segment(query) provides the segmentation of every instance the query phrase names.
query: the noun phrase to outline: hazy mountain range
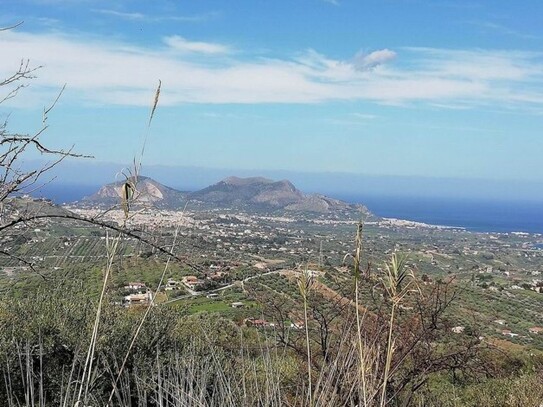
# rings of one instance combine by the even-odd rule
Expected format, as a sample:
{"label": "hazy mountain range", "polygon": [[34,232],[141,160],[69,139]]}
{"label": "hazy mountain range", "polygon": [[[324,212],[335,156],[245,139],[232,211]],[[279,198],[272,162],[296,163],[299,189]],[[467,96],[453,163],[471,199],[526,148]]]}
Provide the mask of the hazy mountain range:
{"label": "hazy mountain range", "polygon": [[[541,202],[543,198],[543,182],[497,179],[442,178],[429,174],[425,177],[325,172],[302,172],[296,171],[229,168],[216,168],[177,166],[145,165],[145,174],[150,177],[181,191],[196,191],[232,174],[244,177],[250,177],[258,174],[270,179],[288,179],[304,192],[321,193],[350,201],[356,198],[372,196],[377,197],[389,196],[396,197],[422,197],[480,200],[503,200],[534,201]],[[46,184],[43,188],[43,196],[50,197],[53,190],[65,187],[85,191],[81,194],[73,193],[71,199],[80,199],[94,189],[110,181],[113,175],[119,173],[125,168],[131,168],[131,163],[118,163],[98,162],[87,160],[67,160],[49,172],[49,179],[54,179],[54,183]],[[43,160],[30,160],[23,165],[23,169],[30,171],[48,164]],[[56,202],[67,202],[66,198],[58,198]]]}
{"label": "hazy mountain range", "polygon": [[[200,190],[193,192],[179,191],[164,185],[148,177],[139,176],[137,181],[136,188],[136,197],[138,202],[164,208],[175,209],[181,208],[189,202],[189,206],[193,205],[214,208],[231,208],[281,210],[289,211],[322,213],[343,212],[356,212],[370,213],[364,206],[357,204],[351,204],[319,194],[305,194],[299,190],[288,180],[276,181],[261,177],[251,177],[247,178],[229,177]],[[102,186],[96,193],[81,200],[78,204],[83,205],[111,206],[119,203],[121,195],[122,181]]]}

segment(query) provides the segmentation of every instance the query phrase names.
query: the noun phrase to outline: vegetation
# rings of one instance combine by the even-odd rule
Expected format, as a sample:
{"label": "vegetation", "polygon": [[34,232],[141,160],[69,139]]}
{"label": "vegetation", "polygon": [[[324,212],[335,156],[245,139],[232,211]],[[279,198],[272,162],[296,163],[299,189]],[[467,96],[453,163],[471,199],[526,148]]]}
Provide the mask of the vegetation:
{"label": "vegetation", "polygon": [[[177,254],[181,238],[178,226],[160,238],[133,227],[141,156],[125,179],[119,204],[124,217],[120,225],[39,204],[21,208],[12,197],[33,187],[48,169],[74,153],[46,148],[39,140],[44,128],[32,136],[17,135],[0,128],[0,166],[2,170],[0,238],[8,238],[14,251],[2,251],[11,266],[26,267],[27,278],[13,279],[19,286],[6,283],[0,306],[0,369],[3,379],[0,396],[7,406],[314,406],[539,406],[543,401],[543,354],[518,344],[506,348],[495,340],[487,340],[476,320],[464,322],[461,330],[453,330],[459,324],[457,300],[470,305],[470,291],[442,273],[438,279],[423,278],[409,259],[395,252],[381,255],[379,262],[363,248],[362,224],[358,224],[351,261],[343,273],[321,264],[314,271],[307,260],[300,269],[273,270],[257,276],[242,263],[229,276],[237,282],[209,299],[186,287],[170,297],[164,291],[167,279],[204,273],[203,265]],[[128,307],[120,306],[127,281],[136,279],[152,289],[148,303]],[[57,158],[47,167],[21,172],[17,164],[30,147]],[[61,239],[39,235],[39,228],[59,223],[71,233],[63,233]],[[0,84],[0,88],[31,77],[33,70],[23,63],[19,72]],[[514,319],[513,302],[499,301],[500,312],[507,315],[514,327],[524,323]],[[62,268],[62,273],[41,274],[36,262],[47,268]],[[40,246],[29,245],[28,230],[38,235]],[[70,262],[56,262],[61,251],[70,251]],[[158,86],[149,120],[149,127],[161,93]],[[484,261],[494,261],[496,257],[483,252]],[[243,302],[239,309],[231,307],[234,302]]]}
{"label": "vegetation", "polygon": [[[264,280],[277,280],[276,287],[284,287],[280,296],[255,282],[253,295],[260,307],[243,314],[221,313],[227,302],[220,299],[208,304],[204,300],[187,307],[152,306],[133,345],[120,378],[116,380],[120,367],[147,307],[124,308],[107,301],[103,303],[91,377],[85,405],[106,405],[113,391],[112,405],[231,405],[304,406],[361,405],[380,405],[384,387],[387,405],[464,406],[486,405],[539,406],[542,386],[539,376],[543,367],[543,355],[524,352],[520,349],[502,350],[478,341],[474,334],[453,335],[440,309],[448,304],[443,286],[436,292],[424,291],[425,297],[409,298],[420,310],[414,313],[399,312],[397,324],[389,325],[392,309],[388,299],[376,299],[381,314],[363,310],[362,341],[365,376],[360,375],[359,336],[354,328],[356,316],[352,303],[329,292],[316,279],[307,296],[306,311],[298,296],[282,296],[297,289],[296,277],[265,276]],[[77,401],[86,354],[92,334],[98,297],[89,298],[82,281],[72,280],[45,284],[24,298],[5,298],[0,305],[0,358],[5,385],[0,387],[0,397],[9,401],[9,405],[72,405]],[[259,328],[245,326],[242,322],[251,312],[258,317],[275,321],[275,326]],[[387,346],[391,326],[392,350]]]}

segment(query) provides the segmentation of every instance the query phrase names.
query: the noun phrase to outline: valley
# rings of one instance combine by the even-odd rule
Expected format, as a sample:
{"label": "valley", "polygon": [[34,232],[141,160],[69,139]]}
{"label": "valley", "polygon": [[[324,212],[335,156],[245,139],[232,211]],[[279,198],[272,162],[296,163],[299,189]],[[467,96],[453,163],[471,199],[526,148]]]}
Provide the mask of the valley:
{"label": "valley", "polygon": [[[296,292],[294,274],[311,269],[320,283],[338,292],[348,292],[352,284],[352,259],[356,226],[360,220],[365,218],[362,261],[371,274],[378,275],[393,252],[405,255],[410,269],[428,286],[450,282],[457,291],[457,300],[449,317],[457,331],[479,332],[481,337],[543,351],[543,337],[538,330],[543,326],[541,306],[543,299],[543,263],[542,236],[522,233],[472,233],[464,230],[375,217],[364,206],[354,207],[335,202],[335,207],[324,212],[292,210],[293,193],[297,200],[302,194],[286,183],[281,183],[280,190],[287,186],[289,194],[280,194],[263,206],[259,187],[269,191],[272,183],[259,179],[231,179],[193,194],[182,209],[165,208],[173,203],[169,196],[137,203],[127,219],[122,209],[115,206],[105,210],[113,193],[104,187],[99,193],[107,192],[105,196],[58,208],[31,198],[19,198],[19,208],[40,204],[45,212],[65,211],[82,218],[130,228],[159,246],[176,253],[177,259],[170,264],[162,282],[160,277],[168,257],[131,236],[122,237],[117,252],[116,270],[110,287],[111,301],[120,303],[131,294],[158,293],[156,303],[168,306],[185,307],[192,312],[208,311],[223,313],[238,323],[245,318],[261,318],[263,312],[245,287],[250,285],[281,286],[281,291]],[[18,295],[44,278],[75,278],[87,282],[89,291],[97,292],[101,271],[107,263],[106,244],[118,235],[106,228],[70,219],[46,219],[27,229],[15,229],[1,238],[7,256],[1,256],[1,287]],[[148,187],[152,180],[144,179],[144,185],[151,191],[170,191],[162,186]],[[145,289],[129,290],[122,287],[135,281]],[[362,291],[369,302],[371,285]],[[245,304],[237,309],[230,305],[238,302]],[[215,202],[216,208],[208,209]]]}

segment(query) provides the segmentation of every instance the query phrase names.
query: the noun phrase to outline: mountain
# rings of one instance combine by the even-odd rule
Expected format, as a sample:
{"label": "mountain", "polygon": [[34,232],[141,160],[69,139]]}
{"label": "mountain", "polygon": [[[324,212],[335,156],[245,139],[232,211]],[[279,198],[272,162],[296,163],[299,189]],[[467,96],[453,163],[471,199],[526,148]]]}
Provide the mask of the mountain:
{"label": "mountain", "polygon": [[360,205],[352,205],[342,201],[317,194],[309,195],[302,193],[288,180],[275,181],[260,177],[243,178],[229,177],[222,181],[189,195],[190,201],[196,201],[221,207],[248,207],[264,209],[282,209],[288,211],[304,212],[327,213],[342,211],[349,212],[360,212],[369,213],[368,209]]}
{"label": "mountain", "polygon": [[[308,195],[301,192],[288,180],[276,181],[261,177],[251,177],[247,178],[229,177],[217,183],[192,193],[182,192],[166,186],[150,178],[140,176],[136,185],[135,201],[140,203],[164,208],[175,209],[181,208],[189,201],[189,207],[224,208],[238,208],[248,210],[282,210],[294,212],[332,213],[369,214],[368,209],[361,205],[354,205],[319,194]],[[116,182],[101,187],[95,194],[84,198],[79,204],[84,206],[91,205],[111,207],[120,203],[122,186],[125,182]]]}
{"label": "mountain", "polygon": [[223,206],[235,206],[251,204],[272,206],[273,207],[283,207],[298,202],[303,198],[303,194],[294,187],[290,182],[285,180],[276,182],[265,178],[258,177],[248,178],[228,177],[222,181],[189,195],[191,199],[206,203],[213,203]]}
{"label": "mountain", "polygon": [[[178,208],[182,206],[186,200],[188,193],[179,191],[164,185],[148,177],[138,176],[134,196],[134,200],[139,203],[145,205],[151,205],[159,207],[172,208]],[[122,186],[126,181],[120,181],[108,184],[101,187],[97,192],[90,196],[83,198],[80,204],[86,205],[113,206],[120,203]],[[134,183],[134,177],[129,180]]]}

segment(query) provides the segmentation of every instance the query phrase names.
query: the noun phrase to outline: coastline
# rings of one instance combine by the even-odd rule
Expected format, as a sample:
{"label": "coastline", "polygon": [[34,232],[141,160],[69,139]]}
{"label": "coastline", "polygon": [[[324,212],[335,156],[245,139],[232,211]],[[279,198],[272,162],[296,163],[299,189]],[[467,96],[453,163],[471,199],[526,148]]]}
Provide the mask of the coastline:
{"label": "coastline", "polygon": [[464,227],[451,226],[430,224],[429,223],[414,221],[404,219],[392,218],[384,217],[382,221],[376,222],[381,226],[405,227],[408,228],[418,228],[416,227],[424,228],[446,230],[454,230],[469,231]]}

